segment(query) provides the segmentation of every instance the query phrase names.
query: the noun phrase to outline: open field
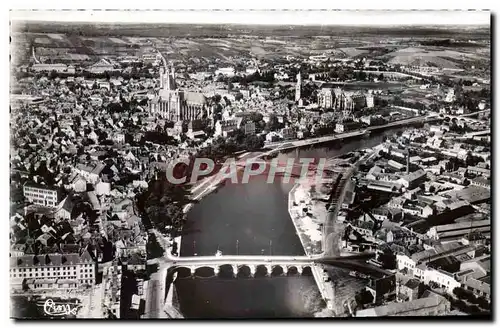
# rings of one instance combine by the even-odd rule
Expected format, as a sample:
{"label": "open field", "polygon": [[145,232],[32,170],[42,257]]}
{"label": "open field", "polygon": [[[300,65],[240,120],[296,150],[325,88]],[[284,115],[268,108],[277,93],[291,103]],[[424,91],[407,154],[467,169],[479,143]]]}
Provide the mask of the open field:
{"label": "open field", "polygon": [[[156,24],[145,25],[129,24],[67,24],[30,22],[29,24],[15,23],[12,28],[12,47],[26,58],[30,56],[31,46],[35,46],[38,54],[50,57],[55,60],[78,60],[73,56],[67,54],[82,54],[96,61],[102,56],[117,55],[137,55],[141,49],[154,45],[172,59],[205,58],[215,58],[231,64],[233,58],[254,56],[265,59],[274,59],[286,56],[303,57],[326,54],[335,58],[365,58],[386,61],[393,64],[437,66],[443,68],[460,68],[478,64],[489,58],[490,52],[488,42],[490,31],[486,28],[460,30],[460,35],[452,28],[381,28],[326,26],[248,26],[226,25],[178,25]],[[458,46],[443,47],[421,46],[410,37],[452,38],[458,35],[462,41],[458,45],[465,45],[469,39],[480,40],[470,46],[456,47]],[[380,40],[380,35],[384,35],[384,39]]]}
{"label": "open field", "polygon": [[410,47],[406,48],[403,48],[385,55],[383,58],[388,60],[389,63],[394,64],[422,66],[434,66],[442,68],[450,68],[454,69],[459,68],[463,68],[463,65],[473,61],[484,59],[489,60],[490,53],[477,53],[475,49],[469,49],[460,51],[440,48],[440,49],[433,47]]}

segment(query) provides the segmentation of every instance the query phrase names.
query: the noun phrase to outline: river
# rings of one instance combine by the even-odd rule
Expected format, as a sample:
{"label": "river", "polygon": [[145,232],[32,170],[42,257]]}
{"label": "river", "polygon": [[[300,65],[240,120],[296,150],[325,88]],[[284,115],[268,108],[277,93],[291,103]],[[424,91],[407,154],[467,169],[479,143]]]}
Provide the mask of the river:
{"label": "river", "polygon": [[[223,187],[205,197],[190,210],[181,246],[181,256],[204,255],[214,255],[218,249],[224,254],[239,254],[304,255],[303,249],[288,213],[287,203],[288,193],[293,187],[293,183],[284,183],[279,179],[275,183],[267,184],[265,175],[250,179],[249,184],[234,184],[229,182]],[[296,276],[292,277],[269,277],[242,279],[213,278],[177,279],[176,285],[181,311],[186,318],[217,318],[236,317],[257,318],[280,317],[312,317],[319,309],[317,302],[311,301],[310,296],[318,293],[314,278],[310,276]],[[384,136],[394,134],[399,128],[374,134],[362,139],[350,139],[333,147],[331,143],[287,152],[279,155],[283,159],[292,157],[299,158],[328,158],[364,148],[369,148],[381,143]],[[358,280],[354,281],[344,270],[334,269],[333,273],[339,285],[349,288],[349,284],[353,284],[355,288],[362,287]]]}

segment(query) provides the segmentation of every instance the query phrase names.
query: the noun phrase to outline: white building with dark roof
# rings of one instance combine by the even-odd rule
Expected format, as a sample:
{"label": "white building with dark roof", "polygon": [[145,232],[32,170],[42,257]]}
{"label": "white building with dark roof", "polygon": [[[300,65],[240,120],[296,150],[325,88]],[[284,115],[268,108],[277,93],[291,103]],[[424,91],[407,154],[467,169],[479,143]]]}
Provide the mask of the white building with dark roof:
{"label": "white building with dark roof", "polygon": [[93,166],[89,166],[82,164],[77,164],[74,170],[76,172],[86,179],[87,182],[94,184],[96,184],[99,179],[99,177],[101,173],[105,166],[103,163],[98,163]]}
{"label": "white building with dark roof", "polygon": [[56,207],[59,202],[60,193],[56,188],[44,185],[42,185],[30,182],[26,182],[23,187],[23,192],[24,196],[28,201],[33,203],[37,205],[48,207]]}
{"label": "white building with dark roof", "polygon": [[95,281],[96,271],[96,267],[95,262],[88,250],[84,250],[81,254],[76,253],[10,256],[10,271],[11,287],[15,289],[22,289],[24,283],[31,289],[37,290],[42,289],[61,289],[65,290],[70,289],[84,288],[93,285]]}

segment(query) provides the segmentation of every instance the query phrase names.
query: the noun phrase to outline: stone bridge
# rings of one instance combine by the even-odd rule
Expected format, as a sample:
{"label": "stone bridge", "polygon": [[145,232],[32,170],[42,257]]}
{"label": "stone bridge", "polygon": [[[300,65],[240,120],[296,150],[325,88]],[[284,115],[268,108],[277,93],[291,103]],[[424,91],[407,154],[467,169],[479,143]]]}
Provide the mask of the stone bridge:
{"label": "stone bridge", "polygon": [[358,254],[349,256],[331,257],[327,258],[322,255],[308,256],[263,256],[241,255],[209,256],[175,257],[169,256],[170,263],[169,270],[177,271],[183,268],[189,270],[191,277],[195,275],[197,270],[203,268],[213,269],[214,275],[218,275],[221,269],[232,271],[233,276],[240,274],[247,276],[254,277],[258,271],[264,276],[279,275],[286,275],[290,273],[296,273],[300,275],[306,270],[312,270],[312,266],[323,264],[326,260],[330,263],[349,261],[373,256],[373,254]]}

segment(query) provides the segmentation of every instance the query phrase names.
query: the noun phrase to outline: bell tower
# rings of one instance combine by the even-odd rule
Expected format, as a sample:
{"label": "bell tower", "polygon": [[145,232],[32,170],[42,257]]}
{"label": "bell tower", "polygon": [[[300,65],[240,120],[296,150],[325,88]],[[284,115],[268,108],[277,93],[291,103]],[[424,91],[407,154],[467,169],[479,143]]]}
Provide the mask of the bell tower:
{"label": "bell tower", "polygon": [[295,89],[295,101],[298,102],[301,98],[301,82],[302,84],[301,78],[301,74],[299,70],[299,73],[297,75],[297,83]]}

